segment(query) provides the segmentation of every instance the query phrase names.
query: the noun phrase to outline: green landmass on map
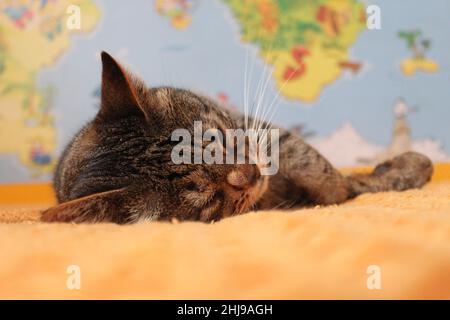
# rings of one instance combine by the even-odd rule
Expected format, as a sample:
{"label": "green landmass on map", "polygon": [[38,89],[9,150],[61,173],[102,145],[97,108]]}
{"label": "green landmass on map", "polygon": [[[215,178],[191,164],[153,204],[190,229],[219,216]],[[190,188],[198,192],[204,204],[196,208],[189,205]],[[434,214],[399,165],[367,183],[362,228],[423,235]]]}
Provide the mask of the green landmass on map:
{"label": "green landmass on map", "polygon": [[[40,69],[54,65],[70,46],[72,33],[90,33],[99,20],[100,14],[98,9],[91,0],[18,1],[2,0],[0,4],[0,154],[17,156],[21,163],[28,168],[33,176],[38,176],[52,171],[55,163],[56,134],[52,101],[54,93],[54,87],[38,88],[36,82]],[[71,6],[77,6],[82,14],[80,29],[67,29],[67,21],[72,11],[67,9]]]}
{"label": "green landmass on map", "polygon": [[361,0],[311,0],[307,1],[289,0],[223,0],[229,7],[241,30],[241,40],[258,46],[263,59],[274,67],[273,74],[280,92],[287,97],[308,102],[312,102],[318,98],[323,88],[337,79],[346,68],[357,73],[362,65],[358,62],[349,60],[349,49],[366,26],[365,8]]}

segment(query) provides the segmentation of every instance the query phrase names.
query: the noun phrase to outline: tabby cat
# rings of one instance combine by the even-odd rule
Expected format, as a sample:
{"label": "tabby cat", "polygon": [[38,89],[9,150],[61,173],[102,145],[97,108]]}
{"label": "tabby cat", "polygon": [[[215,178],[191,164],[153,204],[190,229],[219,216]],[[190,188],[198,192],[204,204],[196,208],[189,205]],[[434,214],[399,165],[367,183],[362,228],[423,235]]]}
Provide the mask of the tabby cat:
{"label": "tabby cat", "polygon": [[345,177],[314,149],[292,132],[280,128],[279,141],[279,166],[276,175],[266,176],[260,174],[261,167],[257,164],[175,164],[170,157],[175,143],[170,136],[175,129],[182,128],[192,131],[194,121],[202,121],[203,129],[216,128],[220,130],[244,128],[244,116],[227,110],[214,101],[190,91],[168,87],[148,88],[137,78],[127,71],[108,54],[102,52],[102,96],[100,109],[95,118],[81,129],[63,153],[56,170],[54,186],[59,204],[42,212],[42,220],[49,222],[108,222],[124,224],[145,220],[192,220],[209,222],[255,210],[278,208],[296,208],[305,206],[339,204],[362,193],[394,190],[399,191],[420,187],[430,180],[433,169],[431,161],[421,154],[409,152],[378,165],[370,174],[352,174]]}

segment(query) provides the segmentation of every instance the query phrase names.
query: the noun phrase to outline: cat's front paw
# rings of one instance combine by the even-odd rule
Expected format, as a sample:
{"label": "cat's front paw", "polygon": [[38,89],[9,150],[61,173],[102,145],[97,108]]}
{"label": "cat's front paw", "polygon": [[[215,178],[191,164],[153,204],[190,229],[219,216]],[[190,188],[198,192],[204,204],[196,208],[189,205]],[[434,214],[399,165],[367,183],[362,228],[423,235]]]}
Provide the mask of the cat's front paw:
{"label": "cat's front paw", "polygon": [[392,186],[394,190],[400,191],[413,188],[420,188],[431,179],[433,171],[433,165],[431,161],[427,156],[414,152],[406,152],[401,155],[380,164],[373,171],[372,175],[382,178],[386,183]]}

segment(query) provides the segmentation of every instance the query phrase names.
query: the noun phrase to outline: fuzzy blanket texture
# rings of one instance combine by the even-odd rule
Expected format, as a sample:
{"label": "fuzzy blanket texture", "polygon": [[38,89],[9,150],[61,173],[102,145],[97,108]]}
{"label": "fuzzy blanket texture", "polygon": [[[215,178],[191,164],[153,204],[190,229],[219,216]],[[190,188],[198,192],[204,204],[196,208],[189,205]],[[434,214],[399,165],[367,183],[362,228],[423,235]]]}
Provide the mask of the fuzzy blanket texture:
{"label": "fuzzy blanket texture", "polygon": [[[450,174],[448,165],[438,166],[434,181],[423,189],[365,195],[341,205],[289,211],[272,211],[251,213],[223,220],[214,224],[146,222],[134,225],[121,226],[110,224],[81,225],[67,224],[45,224],[39,222],[39,210],[51,204],[52,198],[49,186],[0,186],[0,299],[26,298],[101,299],[135,298],[166,299],[364,299],[407,299],[426,298],[450,299]],[[80,289],[71,289],[70,282],[74,274],[71,266],[76,266]]]}

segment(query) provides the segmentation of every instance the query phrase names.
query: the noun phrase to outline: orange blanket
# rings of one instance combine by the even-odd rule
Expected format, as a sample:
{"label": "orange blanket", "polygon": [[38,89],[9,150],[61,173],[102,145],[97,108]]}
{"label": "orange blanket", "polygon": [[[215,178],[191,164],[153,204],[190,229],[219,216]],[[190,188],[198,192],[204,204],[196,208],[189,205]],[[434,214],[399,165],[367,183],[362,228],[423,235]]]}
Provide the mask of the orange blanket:
{"label": "orange blanket", "polygon": [[[38,222],[39,212],[31,207],[45,206],[45,201],[51,201],[51,194],[44,193],[33,201],[12,205],[12,190],[8,206],[3,191],[3,208],[0,212],[0,298],[222,298],[264,299],[269,298],[450,298],[450,183],[448,167],[440,167],[435,181],[421,190],[364,195],[343,205],[286,212],[278,211],[251,213],[212,224],[192,223],[144,223],[127,226],[104,224],[91,225],[45,224]],[[70,266],[78,268],[76,274],[81,289],[71,289],[70,282],[74,274]]]}

